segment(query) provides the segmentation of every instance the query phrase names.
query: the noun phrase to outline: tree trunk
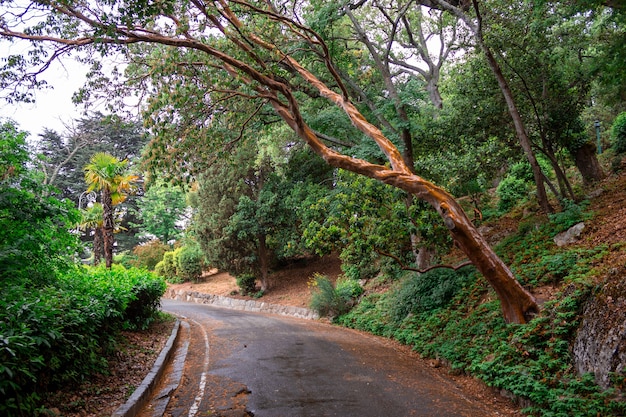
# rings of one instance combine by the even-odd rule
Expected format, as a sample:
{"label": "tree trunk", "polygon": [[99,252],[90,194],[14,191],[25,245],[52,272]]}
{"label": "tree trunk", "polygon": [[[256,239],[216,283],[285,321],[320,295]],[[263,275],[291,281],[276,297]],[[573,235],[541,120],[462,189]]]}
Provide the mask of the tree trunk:
{"label": "tree trunk", "polygon": [[537,195],[540,208],[545,213],[551,213],[554,211],[549,203],[545,189],[542,172],[532,148],[531,142],[527,134],[518,109],[509,86],[502,72],[500,67],[490,49],[482,39],[482,33],[478,33],[479,43],[485,54],[490,67],[492,70],[507,104],[508,111],[513,121],[518,140],[531,166],[535,183],[537,188]]}
{"label": "tree trunk", "polygon": [[583,146],[572,152],[575,162],[575,164],[581,174],[585,184],[590,184],[594,182],[599,181],[605,178],[605,174],[602,169],[597,159],[596,152],[596,146],[591,143],[585,143]]}
{"label": "tree trunk", "polygon": [[113,207],[111,195],[108,189],[104,188],[102,192],[103,218],[103,239],[104,253],[106,268],[111,268],[113,259],[114,235],[114,220]]}
{"label": "tree trunk", "polygon": [[260,273],[261,291],[264,292],[269,289],[268,275],[269,263],[268,257],[269,257],[266,240],[266,235],[261,233],[258,237],[259,244],[258,249],[259,263]]}
{"label": "tree trunk", "polygon": [[99,265],[100,261],[103,257],[103,230],[100,226],[94,229],[93,249],[94,261],[95,266]]}
{"label": "tree trunk", "polygon": [[439,75],[435,76],[437,77],[433,76],[427,80],[426,88],[429,94],[429,97],[435,108],[439,109],[443,109],[443,100],[440,92],[438,87]]}
{"label": "tree trunk", "polygon": [[354,105],[343,96],[333,91],[289,56],[284,56],[285,61],[295,69],[306,81],[319,90],[321,95],[333,102],[344,111],[356,128],[373,140],[387,157],[390,166],[376,165],[364,160],[341,154],[327,147],[307,124],[300,113],[296,99],[286,88],[280,90],[288,100],[288,107],[276,98],[270,101],[274,108],[287,124],[319,155],[330,165],[375,179],[405,191],[433,206],[442,217],[451,234],[468,258],[485,277],[497,294],[500,301],[504,318],[507,322],[524,323],[538,311],[538,306],[533,296],[521,286],[510,270],[497,255],[467,217],[462,208],[451,195],[441,188],[415,174],[405,163],[403,156],[393,144],[378,128],[367,121]]}

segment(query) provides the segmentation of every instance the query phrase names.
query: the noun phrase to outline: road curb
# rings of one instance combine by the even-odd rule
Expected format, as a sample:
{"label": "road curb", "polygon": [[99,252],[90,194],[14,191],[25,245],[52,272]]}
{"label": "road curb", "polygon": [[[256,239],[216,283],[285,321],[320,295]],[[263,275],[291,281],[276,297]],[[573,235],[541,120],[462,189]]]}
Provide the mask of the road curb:
{"label": "road curb", "polygon": [[177,319],[171,334],[166,344],[157,358],[151,370],[127,401],[114,412],[111,417],[134,417],[141,409],[149,398],[162,375],[166,366],[175,350],[174,347],[179,336],[180,320]]}
{"label": "road curb", "polygon": [[238,310],[254,312],[260,312],[300,318],[302,319],[315,320],[319,319],[319,315],[313,310],[301,307],[289,306],[268,303],[260,301],[237,299],[218,295],[195,292],[190,292],[183,290],[168,289],[164,295],[164,298],[197,303],[213,305]]}

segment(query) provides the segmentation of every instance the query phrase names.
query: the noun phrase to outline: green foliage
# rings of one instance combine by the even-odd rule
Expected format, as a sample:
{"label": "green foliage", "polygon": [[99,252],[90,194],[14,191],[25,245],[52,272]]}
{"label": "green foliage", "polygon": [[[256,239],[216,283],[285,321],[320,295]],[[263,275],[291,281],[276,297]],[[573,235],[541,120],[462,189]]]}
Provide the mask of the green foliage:
{"label": "green foliage", "polygon": [[626,112],[621,112],[615,119],[613,123],[611,131],[612,145],[616,153],[620,154],[626,152]]}
{"label": "green foliage", "polygon": [[204,256],[200,247],[196,242],[188,242],[176,251],[176,268],[177,276],[184,281],[197,281],[201,276],[205,267]]}
{"label": "green foliage", "polygon": [[164,253],[162,261],[158,262],[155,267],[155,272],[159,275],[163,277],[170,282],[179,282],[177,275],[177,270],[176,251],[169,251]]}
{"label": "green foliage", "polygon": [[242,295],[254,295],[256,292],[256,278],[254,274],[249,273],[245,273],[237,276],[236,278],[236,282],[239,288]]}
{"label": "green foliage", "polygon": [[[172,251],[167,251],[163,253],[162,260],[155,264],[155,274],[163,277],[168,281],[174,283],[193,281],[197,281],[202,274],[206,265],[203,252],[198,244],[194,240],[190,240],[182,246]],[[159,252],[162,249],[157,247]]]}
{"label": "green foliage", "polygon": [[335,317],[347,313],[355,303],[356,299],[363,293],[363,289],[357,281],[347,278],[339,278],[334,287],[329,278],[316,273],[310,283],[312,290],[312,294],[310,303],[310,307],[321,316]]}
{"label": "green foliage", "polygon": [[443,268],[439,268],[427,272],[423,274],[411,273],[401,282],[399,287],[390,296],[390,309],[389,314],[395,323],[400,323],[410,314],[417,315],[444,307],[449,303],[459,290],[465,286],[474,278],[475,274],[473,268],[464,268],[458,271]]}
{"label": "green foliage", "polygon": [[585,211],[585,209],[588,205],[588,200],[577,204],[569,200],[562,200],[563,211],[549,215],[550,222],[552,231],[554,235],[568,229],[576,224],[591,219],[593,214]]}
{"label": "green foliage", "polygon": [[411,233],[418,235],[422,245],[444,252],[450,245],[449,235],[441,219],[433,209],[423,202],[411,200],[411,205],[407,207],[408,196],[399,190],[368,178],[344,171],[338,171],[335,188],[307,206],[300,208],[305,227],[302,237],[306,248],[320,254],[339,251],[344,273],[350,279],[369,279],[380,273],[395,273],[394,268],[387,268],[391,265],[384,261],[381,253],[393,255],[407,264],[414,261],[411,244]]}
{"label": "green foliage", "polygon": [[165,253],[171,248],[166,244],[157,239],[155,239],[135,247],[132,252],[136,259],[133,262],[133,266],[140,268],[145,268],[149,270],[155,270],[157,263],[161,261]]}
{"label": "green foliage", "polygon": [[96,372],[103,372],[107,369],[104,354],[115,348],[115,335],[123,328],[145,328],[157,314],[160,298],[165,290],[165,282],[147,271],[114,266],[110,271],[104,268],[75,268],[61,275],[56,283],[35,289],[17,284],[4,286],[0,307],[0,393],[5,400],[0,406],[0,415],[34,415],[39,395],[46,390],[51,390],[83,381]]}
{"label": "green foliage", "polygon": [[529,187],[528,183],[521,179],[514,176],[507,176],[501,181],[496,190],[496,194],[498,195],[499,199],[498,207],[502,212],[506,212],[515,206],[519,202],[528,195],[528,191]]}
{"label": "green foliage", "polygon": [[5,161],[0,169],[0,283],[14,282],[24,284],[42,285],[55,280],[56,274],[69,268],[72,262],[72,257],[78,249],[78,240],[71,232],[80,217],[69,201],[61,201],[51,195],[52,191],[49,187],[43,185],[28,167],[32,163],[26,147],[26,133],[18,131],[17,127],[9,122],[0,126],[0,160]]}
{"label": "green foliage", "polygon": [[141,222],[136,225],[143,234],[148,236],[152,236],[164,243],[170,243],[170,241],[179,239],[182,235],[182,230],[181,222],[184,218],[187,207],[186,203],[185,194],[180,186],[171,185],[159,180],[148,188],[142,198],[137,201],[138,211],[138,216]]}
{"label": "green foliage", "polygon": [[593,264],[606,255],[608,249],[601,245],[591,249],[561,248],[556,247],[553,241],[554,236],[566,230],[575,224],[590,218],[591,214],[584,211],[584,204],[578,205],[564,201],[565,210],[549,216],[549,222],[535,225],[530,222],[520,225],[520,229],[517,234],[505,238],[496,248],[504,261],[511,265],[511,269],[516,273],[523,285],[542,285],[583,280],[589,273],[593,272]]}

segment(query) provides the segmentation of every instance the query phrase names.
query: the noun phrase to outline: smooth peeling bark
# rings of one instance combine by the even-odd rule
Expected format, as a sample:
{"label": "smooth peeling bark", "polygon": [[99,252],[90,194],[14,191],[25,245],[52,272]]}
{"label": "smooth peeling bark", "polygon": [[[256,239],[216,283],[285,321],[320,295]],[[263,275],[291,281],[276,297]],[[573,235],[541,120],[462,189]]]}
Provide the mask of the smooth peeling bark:
{"label": "smooth peeling bark", "polygon": [[290,127],[319,155],[330,165],[372,178],[401,189],[426,202],[436,209],[460,248],[479,271],[483,274],[498,296],[505,321],[512,323],[524,323],[538,311],[538,306],[533,296],[521,286],[510,270],[495,253],[468,218],[462,208],[451,195],[441,188],[415,174],[407,167],[401,154],[389,139],[385,137],[377,127],[369,123],[351,102],[329,88],[290,57],[286,56],[285,60],[308,82],[319,90],[321,94],[342,109],[355,127],[375,141],[390,163],[391,168],[379,165],[341,154],[327,147],[315,134],[306,123],[298,111],[298,103],[289,91],[282,90],[290,105],[286,108],[277,100],[272,101],[274,108]]}

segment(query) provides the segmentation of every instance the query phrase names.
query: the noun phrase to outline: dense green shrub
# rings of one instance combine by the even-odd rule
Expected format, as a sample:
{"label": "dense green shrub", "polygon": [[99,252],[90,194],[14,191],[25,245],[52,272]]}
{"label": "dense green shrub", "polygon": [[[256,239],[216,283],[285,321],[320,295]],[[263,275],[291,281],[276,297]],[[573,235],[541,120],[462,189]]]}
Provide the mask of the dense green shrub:
{"label": "dense green shrub", "polygon": [[203,272],[205,264],[204,261],[204,255],[198,244],[190,243],[179,248],[176,257],[176,266],[177,276],[184,281],[197,281],[201,276]]}
{"label": "dense green shrub", "polygon": [[312,290],[312,295],[310,303],[310,307],[317,312],[321,316],[335,317],[346,313],[354,304],[356,299],[363,293],[363,289],[358,282],[352,279],[344,278],[338,279],[335,287],[329,278],[322,275],[316,274],[311,282]]}
{"label": "dense green shrub", "polygon": [[199,245],[193,242],[177,248],[173,251],[168,251],[163,254],[163,259],[155,265],[155,273],[160,276],[164,277],[169,282],[176,283],[199,279],[205,267],[204,255]]}
{"label": "dense green shrub", "polygon": [[244,273],[236,276],[236,282],[239,288],[240,288],[241,294],[246,295],[252,295],[256,293],[256,278],[254,274],[248,273]]}
{"label": "dense green shrub", "polygon": [[126,268],[130,268],[135,267],[137,258],[134,254],[129,251],[124,251],[114,255],[113,259],[113,263],[118,264]]}
{"label": "dense green shrub", "polygon": [[176,251],[169,251],[164,253],[162,260],[156,264],[155,269],[155,273],[160,276],[164,277],[167,281],[172,282],[180,282],[181,280],[177,275],[177,263],[176,259],[177,253]]}
{"label": "dense green shrub", "polygon": [[626,152],[626,112],[621,112],[616,118],[613,123],[611,131],[612,143],[613,148],[617,154]]}
{"label": "dense green shrub", "polygon": [[149,270],[155,270],[156,264],[162,260],[165,253],[170,250],[170,246],[157,239],[155,239],[135,247],[132,252],[136,259],[133,263],[133,266],[140,268],[144,267]]}
{"label": "dense green shrub", "polygon": [[449,269],[441,268],[432,270],[422,274],[412,274],[402,281],[399,287],[391,294],[390,311],[391,316],[395,323],[399,323],[410,314],[419,314],[446,306],[461,288],[467,284],[474,276],[474,268],[467,267],[456,271]]}
{"label": "dense green shrub", "polygon": [[512,175],[508,175],[501,181],[496,190],[496,193],[499,198],[498,207],[500,211],[505,212],[509,210],[528,195],[528,183],[524,180]]}
{"label": "dense green shrub", "polygon": [[106,362],[102,355],[115,348],[115,336],[122,328],[145,328],[154,316],[165,288],[163,280],[144,270],[128,269],[115,265],[112,269],[98,268],[77,268],[59,277],[57,283],[36,290],[20,285],[11,285],[3,288],[3,296],[0,300],[0,394],[5,400],[0,403],[0,415],[34,415],[40,392],[81,381],[93,373],[106,371]]}

